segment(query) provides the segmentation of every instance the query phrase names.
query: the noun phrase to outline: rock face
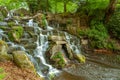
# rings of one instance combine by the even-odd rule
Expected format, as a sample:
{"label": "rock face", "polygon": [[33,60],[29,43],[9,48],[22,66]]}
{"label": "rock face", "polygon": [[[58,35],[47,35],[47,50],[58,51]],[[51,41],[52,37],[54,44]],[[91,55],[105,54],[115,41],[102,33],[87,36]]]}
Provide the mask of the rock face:
{"label": "rock face", "polygon": [[27,54],[23,51],[14,51],[13,54],[13,59],[17,66],[21,67],[22,68],[31,69],[29,70],[35,71],[34,65],[32,63],[26,55]]}
{"label": "rock face", "polygon": [[68,44],[66,40],[65,42],[65,38],[62,36],[57,36],[53,35],[55,36],[49,36],[50,45],[48,51],[46,53],[47,57],[49,61],[54,67],[58,68],[62,68],[66,66],[70,61],[71,60],[75,58],[77,60],[79,61],[77,62],[85,62],[85,57],[83,55],[75,53],[73,53],[72,49],[71,49],[69,44]]}
{"label": "rock face", "polygon": [[7,45],[4,41],[0,40],[0,61],[3,61],[12,60],[12,56],[8,54],[7,53],[8,46]]}

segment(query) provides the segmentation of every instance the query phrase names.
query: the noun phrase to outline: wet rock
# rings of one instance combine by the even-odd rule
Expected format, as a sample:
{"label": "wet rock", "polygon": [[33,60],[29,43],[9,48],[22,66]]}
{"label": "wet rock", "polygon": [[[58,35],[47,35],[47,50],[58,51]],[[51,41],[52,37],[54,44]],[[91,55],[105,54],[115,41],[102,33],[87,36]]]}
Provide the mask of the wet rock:
{"label": "wet rock", "polygon": [[55,41],[53,42],[58,41],[65,41],[65,37],[61,36],[57,36],[53,35],[54,36],[50,36],[49,35],[48,40]]}
{"label": "wet rock", "polygon": [[24,51],[14,51],[13,54],[13,59],[17,66],[18,66],[24,69],[24,68],[29,69],[33,71],[35,71],[34,65],[33,64],[29,59]]}
{"label": "wet rock", "polygon": [[6,43],[4,41],[0,40],[0,61],[5,61],[12,60],[12,56],[8,54],[7,53],[8,47]]}

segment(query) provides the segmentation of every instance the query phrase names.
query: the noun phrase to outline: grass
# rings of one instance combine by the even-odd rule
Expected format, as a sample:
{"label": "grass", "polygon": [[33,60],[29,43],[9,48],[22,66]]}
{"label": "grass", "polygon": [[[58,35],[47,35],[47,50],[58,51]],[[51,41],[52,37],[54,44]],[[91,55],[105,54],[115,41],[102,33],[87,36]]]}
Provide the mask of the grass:
{"label": "grass", "polygon": [[3,68],[0,68],[0,80],[3,80],[5,78],[6,74],[7,73],[5,73]]}

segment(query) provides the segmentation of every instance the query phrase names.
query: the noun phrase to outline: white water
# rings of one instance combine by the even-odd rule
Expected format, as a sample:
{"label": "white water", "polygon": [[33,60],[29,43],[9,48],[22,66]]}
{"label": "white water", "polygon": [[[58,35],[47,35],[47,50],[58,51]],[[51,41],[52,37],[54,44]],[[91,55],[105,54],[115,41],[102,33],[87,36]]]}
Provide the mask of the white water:
{"label": "white water", "polygon": [[[42,34],[42,33],[44,30],[39,27],[36,23],[33,23],[33,20],[28,20],[30,21],[26,24],[29,25],[27,26],[34,27],[34,31],[37,35],[38,33],[38,38],[36,44],[37,42],[37,47],[34,51],[34,57],[35,59],[39,59],[40,62],[38,64],[36,61],[36,68],[40,69],[38,70],[37,70],[39,75],[43,76],[41,77],[46,77],[47,76],[48,77],[55,74],[59,73],[60,71],[55,68],[54,68],[49,64],[46,62],[45,57],[45,53],[48,47],[49,47],[48,40],[48,36],[52,34],[53,33],[48,31],[53,30],[53,28],[48,26],[47,29],[48,30],[47,34]],[[46,68],[47,66],[47,70]],[[42,71],[44,72],[41,72]]]}
{"label": "white water", "polygon": [[[29,22],[27,24],[32,27],[33,26],[35,30],[34,30],[37,35],[38,33],[38,39],[36,43],[37,43],[37,47],[34,52],[34,58],[40,59],[39,60],[39,62],[37,64],[37,68],[41,70],[36,70],[39,72],[37,73],[43,76],[43,77],[48,76],[59,73],[60,71],[55,68],[54,68],[49,64],[47,63],[45,57],[45,53],[48,47],[49,47],[48,36],[53,35],[54,32],[52,31],[55,30],[57,31],[57,36],[60,36],[61,33],[65,35],[66,39],[66,40],[70,46],[70,47],[73,51],[74,53],[79,54],[81,53],[80,48],[80,42],[78,38],[69,34],[66,32],[60,31],[49,26],[48,25],[47,20],[46,23],[47,27],[46,30],[41,29],[37,24],[33,22],[33,18],[32,20],[29,20]],[[45,34],[41,33],[44,31],[48,32]],[[49,69],[44,69],[45,66],[49,67],[47,68]],[[39,68],[43,67],[42,68],[42,69]],[[43,72],[40,71],[44,70],[43,71]]]}

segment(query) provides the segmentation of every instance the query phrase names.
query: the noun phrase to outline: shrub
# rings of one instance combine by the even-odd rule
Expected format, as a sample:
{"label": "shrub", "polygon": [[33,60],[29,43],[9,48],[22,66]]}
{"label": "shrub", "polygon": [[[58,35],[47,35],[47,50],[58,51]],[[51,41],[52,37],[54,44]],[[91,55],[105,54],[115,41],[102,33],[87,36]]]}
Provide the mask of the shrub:
{"label": "shrub", "polygon": [[80,31],[80,35],[83,36],[87,36],[90,41],[89,44],[90,42],[90,46],[91,48],[104,49],[102,48],[107,49],[112,49],[112,50],[116,48],[114,44],[116,42],[109,40],[109,36],[107,30],[103,24],[102,22],[98,21],[97,22],[93,20],[93,22],[92,20],[90,25],[91,27],[85,31]]}

